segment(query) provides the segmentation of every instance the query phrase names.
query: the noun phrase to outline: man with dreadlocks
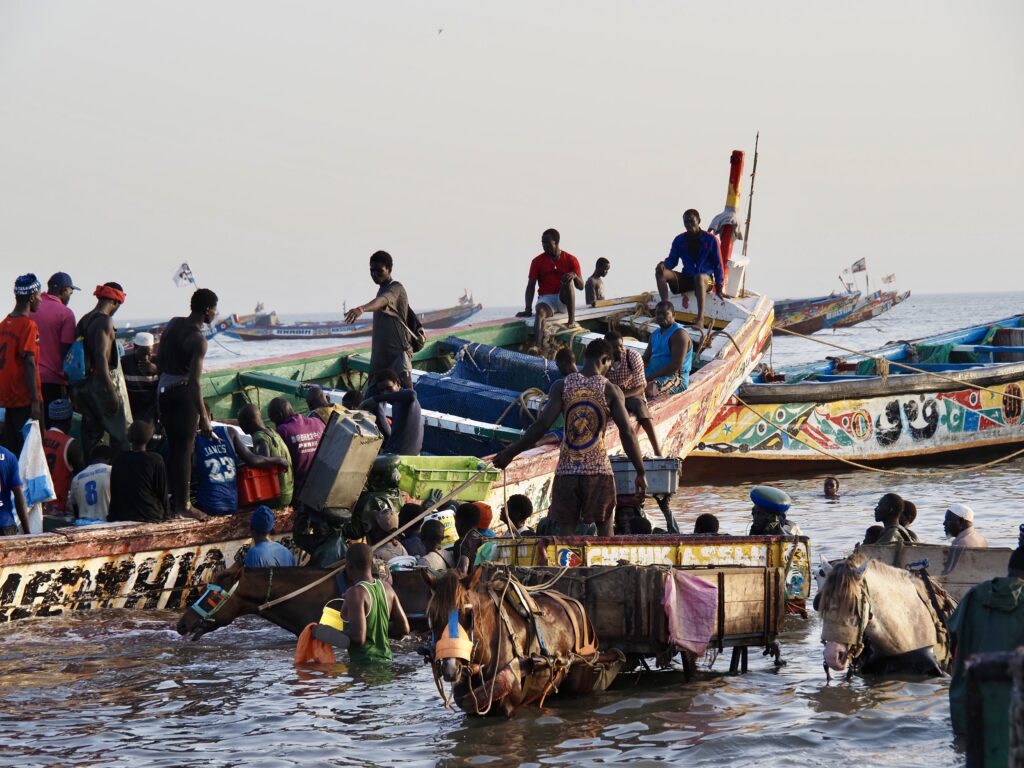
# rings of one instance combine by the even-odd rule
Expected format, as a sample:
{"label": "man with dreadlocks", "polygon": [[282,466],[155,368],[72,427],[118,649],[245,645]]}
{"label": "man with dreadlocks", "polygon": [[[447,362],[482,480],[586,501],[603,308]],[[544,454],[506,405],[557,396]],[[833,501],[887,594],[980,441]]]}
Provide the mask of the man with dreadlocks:
{"label": "man with dreadlocks", "polygon": [[[703,326],[706,283],[707,277],[713,277],[715,293],[721,298],[723,289],[723,271],[718,238],[700,228],[700,215],[694,208],[684,212],[683,219],[685,230],[673,240],[668,258],[656,265],[655,276],[660,297],[663,301],[669,299],[669,290],[678,295],[693,290],[696,299],[697,315],[694,325],[699,328]],[[679,272],[673,270],[678,263],[681,267]]]}
{"label": "man with dreadlocks", "polygon": [[23,441],[21,428],[30,419],[41,420],[43,400],[38,366],[39,348],[39,329],[29,314],[39,308],[41,284],[34,274],[30,273],[17,278],[14,286],[15,308],[0,324],[0,406],[6,410],[2,444],[16,456],[20,454]]}
{"label": "man with dreadlocks", "polygon": [[75,403],[82,416],[82,435],[84,454],[89,455],[94,447],[101,442],[104,434],[109,435],[109,444],[115,452],[128,448],[126,406],[119,392],[118,381],[120,361],[115,340],[115,330],[112,318],[127,298],[121,284],[109,282],[95,288],[94,295],[98,300],[95,307],[80,319],[76,328],[76,337],[82,337],[87,368],[86,378],[75,390]]}

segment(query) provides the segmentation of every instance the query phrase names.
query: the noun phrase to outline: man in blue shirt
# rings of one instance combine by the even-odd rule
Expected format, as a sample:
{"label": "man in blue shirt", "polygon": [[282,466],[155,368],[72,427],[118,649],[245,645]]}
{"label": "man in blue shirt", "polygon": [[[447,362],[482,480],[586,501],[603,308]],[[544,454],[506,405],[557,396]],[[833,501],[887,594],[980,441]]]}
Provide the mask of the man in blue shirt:
{"label": "man in blue shirt", "polygon": [[[721,298],[723,287],[723,273],[718,238],[700,229],[700,215],[694,208],[684,212],[683,220],[686,231],[680,234],[673,240],[668,258],[657,264],[655,275],[660,297],[663,301],[669,299],[669,290],[678,295],[692,290],[695,295],[697,310],[696,327],[703,326],[706,283],[705,276],[713,276],[716,294]],[[672,268],[681,263],[681,270],[677,272]]]}
{"label": "man in blue shirt", "polygon": [[275,522],[274,512],[268,507],[264,505],[256,508],[251,517],[250,527],[252,532],[254,543],[247,553],[244,560],[244,566],[253,568],[294,567],[296,562],[292,552],[279,543],[270,540],[269,535],[273,530]]}
{"label": "man in blue shirt", "polygon": [[4,447],[0,446],[0,535],[6,536],[19,534],[16,520],[14,516],[16,511],[22,526],[25,533],[29,532],[28,510],[23,491],[17,457],[10,451]]}

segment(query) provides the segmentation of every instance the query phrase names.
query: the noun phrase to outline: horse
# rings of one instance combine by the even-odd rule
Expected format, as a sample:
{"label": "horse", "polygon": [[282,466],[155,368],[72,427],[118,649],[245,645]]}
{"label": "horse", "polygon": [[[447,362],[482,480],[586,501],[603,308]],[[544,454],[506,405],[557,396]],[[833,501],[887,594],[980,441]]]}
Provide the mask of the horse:
{"label": "horse", "polygon": [[454,568],[439,574],[427,572],[423,574],[433,593],[426,611],[434,642],[429,658],[438,690],[446,706],[450,704],[441,680],[451,684],[454,703],[469,715],[503,714],[511,718],[517,707],[537,702],[542,706],[548,693],[586,693],[611,681],[597,673],[613,668],[612,678],[623,657],[615,652],[599,654],[595,633],[582,605],[576,600],[551,590],[531,591],[507,573],[487,569],[490,575],[483,577],[484,568],[478,568],[469,576]]}
{"label": "horse", "polygon": [[[340,598],[343,593],[337,577],[331,575],[334,569],[319,569],[295,567],[265,568],[248,568],[236,566],[220,572],[211,580],[200,598],[182,613],[176,626],[178,634],[195,641],[207,633],[228,625],[242,615],[258,615],[298,636],[306,626],[319,620],[324,606],[329,600]],[[428,594],[420,576],[413,572],[397,572],[392,575],[392,584],[410,620],[424,616]],[[290,594],[318,580],[324,579],[302,593],[262,610],[260,606]]]}
{"label": "horse", "polygon": [[859,553],[854,553],[834,564],[816,598],[816,608],[822,615],[822,635],[825,670],[846,671],[855,668],[866,674],[919,674],[929,676],[941,676],[948,673],[952,659],[946,623],[956,604],[943,589],[923,573],[917,574],[872,560]]}

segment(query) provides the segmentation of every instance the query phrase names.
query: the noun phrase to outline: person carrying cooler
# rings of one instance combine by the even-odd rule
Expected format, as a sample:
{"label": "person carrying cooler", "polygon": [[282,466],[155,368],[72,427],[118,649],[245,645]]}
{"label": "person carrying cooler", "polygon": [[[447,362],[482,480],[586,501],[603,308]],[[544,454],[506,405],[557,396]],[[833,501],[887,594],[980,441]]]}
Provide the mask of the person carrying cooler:
{"label": "person carrying cooler", "polygon": [[252,452],[243,442],[239,431],[222,426],[215,426],[211,438],[200,433],[195,436],[195,469],[197,477],[196,505],[202,512],[212,515],[225,515],[234,513],[238,508],[237,471],[240,460],[249,466],[263,468],[275,467],[282,468],[287,466],[287,461],[280,457],[263,457]]}

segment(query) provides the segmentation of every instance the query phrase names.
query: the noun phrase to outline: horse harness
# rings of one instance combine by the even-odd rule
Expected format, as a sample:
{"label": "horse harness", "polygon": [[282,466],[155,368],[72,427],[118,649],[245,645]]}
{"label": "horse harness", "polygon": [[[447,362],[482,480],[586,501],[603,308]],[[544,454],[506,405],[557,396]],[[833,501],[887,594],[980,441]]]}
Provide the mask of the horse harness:
{"label": "horse harness", "polygon": [[[488,588],[488,593],[497,608],[501,622],[510,638],[516,658],[525,658],[537,652],[550,659],[556,655],[550,651],[538,618],[546,613],[536,602],[535,595],[549,598],[564,611],[572,627],[574,639],[572,654],[584,658],[593,656],[597,651],[595,634],[580,601],[553,590],[542,590],[531,593],[528,587],[509,573],[500,596],[493,582]],[[525,647],[512,625],[508,612],[508,607],[515,611],[526,621],[529,632]]]}
{"label": "horse harness", "polygon": [[[201,623],[208,626],[215,624],[213,617],[234,595],[241,581],[240,576],[228,590],[212,582],[208,583],[204,591],[191,607],[200,617]],[[263,603],[269,602],[271,596],[273,580],[273,568],[268,568],[267,591]],[[258,609],[259,614],[263,611]]]}

